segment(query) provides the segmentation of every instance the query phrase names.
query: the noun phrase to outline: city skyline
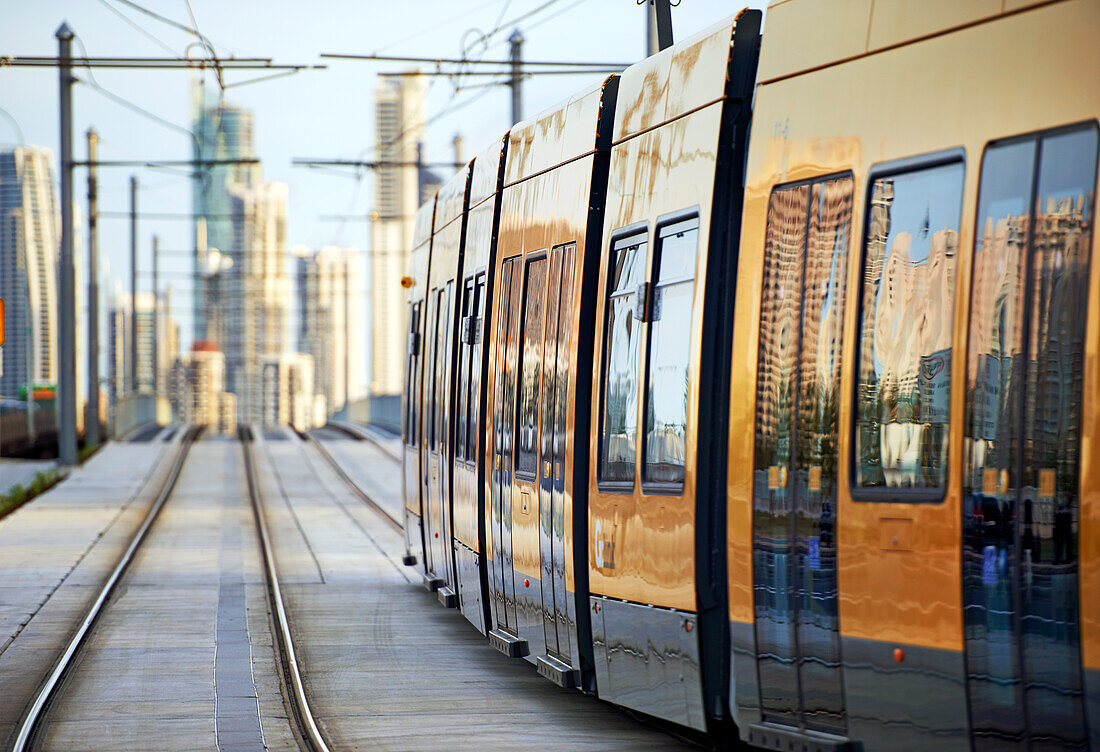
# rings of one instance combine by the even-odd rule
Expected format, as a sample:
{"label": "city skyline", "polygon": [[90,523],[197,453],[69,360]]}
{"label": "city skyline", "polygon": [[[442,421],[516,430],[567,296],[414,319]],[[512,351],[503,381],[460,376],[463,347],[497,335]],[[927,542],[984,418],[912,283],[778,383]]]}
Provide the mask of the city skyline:
{"label": "city skyline", "polygon": [[[329,69],[226,90],[226,99],[255,113],[255,154],[262,160],[267,179],[289,184],[288,246],[357,245],[370,253],[370,232],[364,220],[372,208],[374,177],[367,171],[334,173],[291,167],[291,157],[374,158],[374,93],[379,73],[403,70],[407,64],[322,60],[321,52],[459,56],[465,31],[484,33],[505,25],[486,45],[471,44],[480,34],[465,34],[473,58],[506,59],[511,21],[539,7],[538,1],[482,3],[461,13],[445,0],[367,10],[349,0],[317,10],[277,2],[258,15],[250,4],[224,6],[198,0],[192,3],[200,30],[212,40],[219,56],[268,55],[280,62],[328,63]],[[80,71],[74,95],[75,157],[84,158],[83,132],[93,124],[100,131],[100,159],[191,159],[194,143],[186,132],[192,121],[194,76],[184,72]],[[31,4],[9,8],[10,22],[0,29],[0,48],[13,54],[56,54],[55,29],[66,20],[89,55],[182,56],[195,37],[113,2],[109,7],[65,0],[46,8]],[[524,57],[531,60],[592,59],[629,63],[644,57],[645,13],[631,0],[604,4],[591,1],[560,4],[517,24],[526,38]],[[427,81],[425,115],[432,118],[423,149],[427,161],[450,161],[454,135],[461,130],[471,155],[479,152],[509,127],[510,96],[506,86],[453,90],[484,82],[483,76],[456,81],[436,76]],[[57,70],[6,68],[0,76],[0,141],[57,147]],[[190,285],[193,232],[190,222],[143,215],[138,224],[139,266],[149,269],[151,236],[162,237],[161,274],[178,289],[174,304],[184,347],[192,340],[193,292]],[[100,171],[100,244],[102,289],[111,289],[111,278],[129,280],[129,233],[126,219],[129,168]],[[189,179],[172,171],[139,169],[139,212],[149,215],[186,213],[192,193]],[[603,74],[537,77],[523,83],[527,117],[561,100]],[[687,4],[672,11],[676,38],[691,35],[729,15],[729,6],[717,0]],[[171,123],[148,119],[96,90],[95,83]],[[188,19],[185,5],[157,9],[180,22]],[[74,194],[83,205],[83,170],[76,170]],[[250,73],[226,74],[226,84],[246,80]],[[109,9],[116,9],[158,41],[140,32]],[[611,26],[624,31],[610,37],[600,31]],[[215,75],[205,72],[207,87],[215,87]],[[567,52],[560,45],[563,34],[572,41]]]}

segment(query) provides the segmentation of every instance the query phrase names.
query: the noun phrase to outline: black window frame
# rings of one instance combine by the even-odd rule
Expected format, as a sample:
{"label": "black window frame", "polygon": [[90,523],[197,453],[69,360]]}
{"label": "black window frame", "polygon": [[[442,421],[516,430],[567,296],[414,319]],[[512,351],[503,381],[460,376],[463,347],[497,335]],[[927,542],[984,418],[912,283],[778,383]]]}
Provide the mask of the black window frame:
{"label": "black window frame", "polygon": [[[695,267],[690,278],[692,282],[692,309],[694,310],[695,296],[698,291],[699,258],[702,229],[698,205],[659,217],[654,229],[652,258],[648,260],[646,280],[648,298],[645,302],[647,315],[642,323],[646,334],[646,344],[640,355],[639,387],[641,399],[639,422],[638,456],[636,462],[636,471],[643,495],[664,496],[683,496],[688,470],[686,460],[690,419],[693,413],[689,404],[685,420],[685,480],[680,482],[652,481],[646,479],[647,432],[645,422],[648,409],[652,336],[653,297],[659,283],[659,269],[663,252],[663,240],[670,235],[694,229],[697,234],[695,257]],[[688,369],[691,372],[690,343]],[[673,282],[687,281],[686,277]]]}
{"label": "black window frame", "polygon": [[867,175],[864,187],[863,226],[857,255],[858,261],[859,283],[854,291],[856,298],[856,329],[851,362],[855,364],[851,387],[850,419],[848,441],[848,488],[852,501],[862,503],[892,503],[943,504],[955,480],[950,461],[952,448],[950,441],[951,426],[957,418],[949,406],[947,443],[944,453],[946,468],[942,484],[936,488],[886,487],[863,487],[856,482],[858,418],[858,405],[860,386],[859,364],[862,358],[864,279],[871,219],[870,208],[875,180],[885,176],[912,173],[958,163],[963,167],[961,199],[959,209],[960,250],[956,257],[956,270],[951,329],[952,333],[952,367],[950,392],[954,393],[961,372],[965,378],[966,362],[956,363],[955,341],[961,296],[958,274],[961,265],[963,220],[968,207],[967,182],[968,159],[965,148],[961,146],[873,165]]}
{"label": "black window frame", "polygon": [[[604,423],[607,397],[607,369],[610,305],[615,268],[615,253],[620,242],[638,239],[647,243],[647,254],[650,246],[649,221],[645,220],[612,230],[606,252],[608,264],[602,299],[604,306],[600,337],[600,383],[599,387],[597,451],[595,466],[598,493],[632,495],[639,482],[639,472],[640,440],[636,442],[633,477],[631,481],[603,479],[602,473],[605,439]],[[636,432],[639,432],[640,415],[635,407]],[[641,390],[642,364],[639,360],[638,368],[639,388]],[[643,280],[649,275],[646,268]]]}

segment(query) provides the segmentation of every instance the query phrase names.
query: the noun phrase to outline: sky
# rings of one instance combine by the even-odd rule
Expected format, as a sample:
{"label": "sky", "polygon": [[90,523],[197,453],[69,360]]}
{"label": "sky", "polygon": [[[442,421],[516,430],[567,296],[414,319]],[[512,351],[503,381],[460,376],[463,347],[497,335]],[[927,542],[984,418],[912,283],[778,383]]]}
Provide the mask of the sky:
{"label": "sky", "polygon": [[[320,247],[332,244],[370,250],[366,220],[330,221],[324,215],[368,215],[374,191],[369,173],[315,170],[291,165],[292,158],[371,159],[374,134],[373,96],[381,72],[405,70],[409,64],[321,59],[321,53],[459,57],[467,47],[471,57],[506,59],[510,32],[516,27],[525,35],[524,59],[632,63],[645,56],[645,9],[635,0],[326,0],[310,3],[281,0],[136,0],[137,4],[184,25],[196,24],[221,57],[272,57],[276,63],[326,64],[328,68],[234,87],[257,73],[228,72],[226,99],[254,111],[254,151],[262,161],[264,178],[289,184],[288,246]],[[85,131],[93,125],[100,135],[100,160],[191,159],[191,139],[178,129],[190,126],[190,72],[97,69],[91,74],[101,87],[176,127],[137,113],[90,86],[88,69],[79,69],[74,94],[74,158],[86,159]],[[56,29],[66,20],[89,56],[184,56],[196,37],[146,15],[121,0],[0,0],[0,55],[57,55]],[[139,180],[138,213],[190,213],[191,182],[180,170],[101,168],[99,183],[101,282],[105,309],[116,287],[129,287],[128,181],[133,173]],[[432,77],[425,104],[429,119],[448,109],[429,125],[425,147],[427,161],[451,161],[453,135],[462,134],[467,158],[478,153],[510,127],[510,92],[505,86],[462,89],[487,79]],[[58,77],[57,69],[0,67],[0,144],[24,143],[59,148]],[[174,288],[173,313],[184,328],[184,347],[190,341],[191,223],[180,219],[145,219],[139,221],[139,287],[149,289],[151,237],[160,236],[162,283]],[[524,83],[524,116],[530,117],[603,78],[597,74],[542,76]],[[672,11],[674,38],[683,39],[737,13],[743,4],[726,0],[682,0]],[[74,193],[84,205],[85,171],[76,169]],[[476,41],[499,27],[483,44]]]}

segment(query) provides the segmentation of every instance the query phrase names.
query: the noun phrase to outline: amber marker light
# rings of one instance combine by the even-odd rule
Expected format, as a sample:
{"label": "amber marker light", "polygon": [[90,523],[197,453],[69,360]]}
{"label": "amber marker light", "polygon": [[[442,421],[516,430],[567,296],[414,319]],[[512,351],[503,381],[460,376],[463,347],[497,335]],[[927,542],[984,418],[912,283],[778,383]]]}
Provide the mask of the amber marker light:
{"label": "amber marker light", "polygon": [[411,289],[415,284],[415,279],[410,276],[403,276],[400,281],[401,286],[406,289]]}

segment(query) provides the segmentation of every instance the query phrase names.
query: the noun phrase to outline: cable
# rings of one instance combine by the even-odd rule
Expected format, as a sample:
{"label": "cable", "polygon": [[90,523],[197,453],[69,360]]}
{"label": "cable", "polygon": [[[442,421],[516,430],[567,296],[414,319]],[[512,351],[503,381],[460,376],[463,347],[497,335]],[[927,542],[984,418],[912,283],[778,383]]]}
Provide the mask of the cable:
{"label": "cable", "polygon": [[499,0],[489,0],[489,1],[433,25],[420,30],[409,35],[375,49],[372,54],[377,54],[382,51],[393,47],[416,38],[436,29],[446,26],[455,21],[468,16],[477,11],[499,2]]}
{"label": "cable", "polygon": [[[122,106],[170,128],[186,134],[196,141],[194,133],[190,130],[159,116],[120,96],[100,85],[93,72],[91,66],[86,66],[89,78],[85,82],[99,92]],[[85,46],[80,36],[74,34],[74,38],[85,58],[89,57]]]}
{"label": "cable", "polygon": [[113,6],[108,3],[107,0],[98,0],[102,5],[140,33],[167,51],[173,56],[179,58],[177,51],[151,33],[146,30]]}
{"label": "cable", "polygon": [[214,63],[215,69],[215,73],[218,83],[220,89],[224,91],[225,87],[222,68],[212,44],[209,41],[199,30],[197,20],[194,13],[191,0],[185,0],[189,15],[191,19],[194,34],[201,40],[207,51]]}

